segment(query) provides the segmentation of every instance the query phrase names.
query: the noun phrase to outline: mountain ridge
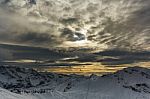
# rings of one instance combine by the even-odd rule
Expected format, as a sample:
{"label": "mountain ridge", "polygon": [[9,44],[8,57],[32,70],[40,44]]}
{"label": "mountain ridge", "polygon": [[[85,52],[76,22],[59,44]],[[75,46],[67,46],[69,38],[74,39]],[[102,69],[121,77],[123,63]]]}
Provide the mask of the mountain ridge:
{"label": "mountain ridge", "polygon": [[[138,66],[126,68],[115,73],[113,73],[101,76],[92,75],[90,76],[68,75],[57,74],[53,73],[39,73],[31,69],[27,69],[23,68],[6,66],[7,67],[1,66],[0,69],[0,75],[1,79],[0,83],[0,87],[8,90],[14,93],[20,94],[21,96],[24,95],[40,99],[50,99],[47,97],[51,97],[53,99],[57,99],[57,97],[59,97],[63,99],[82,99],[86,96],[91,99],[94,99],[92,98],[94,95],[95,99],[104,99],[99,97],[104,97],[108,99],[145,99],[149,99],[150,93],[150,69],[139,67]],[[129,95],[128,98],[126,98],[126,95]],[[43,98],[38,98],[40,97],[45,97]],[[123,96],[122,98],[120,97]]]}

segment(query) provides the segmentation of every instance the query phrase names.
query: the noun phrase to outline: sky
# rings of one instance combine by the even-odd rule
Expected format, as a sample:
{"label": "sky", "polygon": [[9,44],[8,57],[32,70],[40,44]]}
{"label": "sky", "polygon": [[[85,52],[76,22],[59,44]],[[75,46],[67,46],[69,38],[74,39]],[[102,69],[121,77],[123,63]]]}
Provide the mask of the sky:
{"label": "sky", "polygon": [[138,65],[149,68],[150,56],[150,6],[150,1],[148,0],[91,0],[35,0],[1,0],[0,3],[0,58],[1,64],[9,64],[25,66],[29,67],[34,68],[40,71],[46,71],[62,73],[75,73],[79,74],[102,73],[113,72],[125,67]]}

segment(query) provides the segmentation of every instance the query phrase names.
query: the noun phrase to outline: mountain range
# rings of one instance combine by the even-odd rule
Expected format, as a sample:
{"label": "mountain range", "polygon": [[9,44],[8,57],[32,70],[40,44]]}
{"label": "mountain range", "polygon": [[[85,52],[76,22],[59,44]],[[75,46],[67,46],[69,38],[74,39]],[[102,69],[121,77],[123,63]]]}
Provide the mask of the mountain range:
{"label": "mountain range", "polygon": [[24,99],[74,99],[150,99],[150,70],[146,68],[138,67],[131,67],[115,72],[117,73],[108,74],[101,76],[94,75],[88,76],[82,76],[73,74],[71,75],[67,75],[52,73],[46,73],[48,72],[41,73],[31,69],[17,67],[7,66],[1,66],[0,69],[0,85],[1,89],[0,90],[0,96],[4,98],[1,99],[21,99],[22,96],[23,98]]}

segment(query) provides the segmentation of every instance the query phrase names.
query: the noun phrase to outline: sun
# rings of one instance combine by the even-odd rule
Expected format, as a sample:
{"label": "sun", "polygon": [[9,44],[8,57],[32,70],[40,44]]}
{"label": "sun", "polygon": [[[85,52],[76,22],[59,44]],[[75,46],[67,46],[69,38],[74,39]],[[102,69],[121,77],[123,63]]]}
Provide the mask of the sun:
{"label": "sun", "polygon": [[62,44],[61,42],[61,45],[57,46],[60,47],[67,48],[71,47],[82,48],[94,48],[100,50],[98,51],[105,49],[107,49],[108,46],[105,44],[100,44],[96,41],[88,40],[88,36],[87,33],[88,35],[87,31],[88,33],[88,28],[83,28],[77,31],[73,28],[71,27],[67,27],[74,32],[73,37],[72,35],[73,40],[64,40]]}

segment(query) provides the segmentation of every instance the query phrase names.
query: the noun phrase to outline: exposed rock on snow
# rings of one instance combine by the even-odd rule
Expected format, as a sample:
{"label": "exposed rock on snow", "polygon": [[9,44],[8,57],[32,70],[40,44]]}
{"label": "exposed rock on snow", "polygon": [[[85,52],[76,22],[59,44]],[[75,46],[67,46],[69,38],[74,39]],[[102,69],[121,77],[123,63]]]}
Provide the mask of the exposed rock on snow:
{"label": "exposed rock on snow", "polygon": [[[117,99],[149,99],[150,95],[150,70],[145,68],[139,67],[132,67],[121,70],[113,74],[109,74],[104,76],[100,76],[92,75],[89,77],[80,76],[76,75],[65,75],[49,73],[39,73],[31,69],[28,69],[16,67],[2,67],[4,66],[0,67],[0,78],[1,76],[0,86],[11,91],[16,93],[12,93],[8,91],[1,89],[3,91],[0,91],[0,95],[11,93],[7,98],[7,94],[3,99],[20,99],[20,96],[21,97],[25,97],[22,99],[29,97],[28,99],[32,98],[39,99],[60,99],[58,98],[65,99]],[[12,96],[19,97],[19,98],[8,98]]]}

